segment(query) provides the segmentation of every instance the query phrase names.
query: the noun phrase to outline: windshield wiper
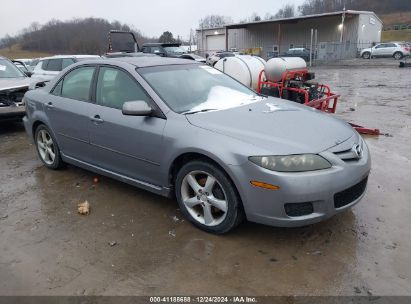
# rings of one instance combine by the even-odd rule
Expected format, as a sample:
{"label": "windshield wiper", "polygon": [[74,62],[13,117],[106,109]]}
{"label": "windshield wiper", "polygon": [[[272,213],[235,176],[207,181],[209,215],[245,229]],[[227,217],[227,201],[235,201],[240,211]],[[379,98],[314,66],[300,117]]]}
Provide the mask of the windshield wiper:
{"label": "windshield wiper", "polygon": [[186,115],[193,114],[197,113],[210,111],[217,110],[219,109],[201,109],[203,110],[192,111],[184,112],[181,114]]}

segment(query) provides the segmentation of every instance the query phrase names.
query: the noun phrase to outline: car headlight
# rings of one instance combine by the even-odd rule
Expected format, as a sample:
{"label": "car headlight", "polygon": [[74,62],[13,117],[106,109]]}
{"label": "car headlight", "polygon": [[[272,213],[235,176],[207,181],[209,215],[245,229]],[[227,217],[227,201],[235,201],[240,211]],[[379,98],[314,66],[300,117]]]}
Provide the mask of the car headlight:
{"label": "car headlight", "polygon": [[327,160],[320,156],[315,154],[305,154],[301,155],[274,156],[253,156],[249,157],[250,161],[259,166],[269,170],[281,172],[297,172],[312,171],[326,169],[331,168],[331,164]]}

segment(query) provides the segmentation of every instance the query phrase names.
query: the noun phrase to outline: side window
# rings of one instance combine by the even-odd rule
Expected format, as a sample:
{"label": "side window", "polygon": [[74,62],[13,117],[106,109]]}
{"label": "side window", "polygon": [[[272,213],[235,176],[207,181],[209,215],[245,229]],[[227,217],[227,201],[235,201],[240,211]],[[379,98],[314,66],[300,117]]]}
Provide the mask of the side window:
{"label": "side window", "polygon": [[145,45],[142,49],[142,52],[145,53],[149,53],[150,52],[150,48],[146,46]]}
{"label": "side window", "polygon": [[156,46],[152,47],[151,48],[151,53],[158,54],[158,53],[162,53],[162,51],[160,47]]}
{"label": "side window", "polygon": [[66,59],[62,59],[62,70],[74,63],[74,60],[70,58],[64,58]]}
{"label": "side window", "polygon": [[123,104],[127,101],[134,101],[143,100],[150,103],[150,99],[143,89],[130,75],[125,72],[115,68],[105,67],[101,67],[99,72],[96,91],[96,102],[100,105],[118,109],[122,109]]}
{"label": "side window", "polygon": [[62,90],[63,80],[62,78],[54,88],[51,93],[52,94],[57,96],[61,96]]}
{"label": "side window", "polygon": [[45,60],[41,62],[42,64],[41,63],[41,68],[42,70],[46,70],[47,68],[48,60]]}
{"label": "side window", "polygon": [[61,96],[64,97],[77,100],[88,101],[90,95],[90,91],[93,75],[95,68],[93,67],[82,67],[74,70],[68,73],[64,78],[62,82]]}
{"label": "side window", "polygon": [[61,71],[62,69],[62,59],[49,59],[48,62],[46,70],[51,71]]}

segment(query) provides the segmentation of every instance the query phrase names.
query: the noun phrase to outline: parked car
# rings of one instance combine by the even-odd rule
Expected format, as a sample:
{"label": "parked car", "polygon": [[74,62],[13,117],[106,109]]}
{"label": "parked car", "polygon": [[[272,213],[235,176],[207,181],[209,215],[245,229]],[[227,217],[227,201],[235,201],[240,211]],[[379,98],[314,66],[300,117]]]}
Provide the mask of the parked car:
{"label": "parked car", "polygon": [[410,47],[403,43],[393,42],[388,43],[381,43],[377,44],[371,48],[367,48],[360,51],[360,56],[365,59],[369,59],[373,57],[393,57],[398,60],[406,56],[410,56]]}
{"label": "parked car", "polygon": [[34,142],[41,161],[50,169],[58,169],[66,162],[165,196],[176,197],[182,213],[191,223],[208,232],[225,233],[237,226],[245,217],[250,221],[277,226],[301,226],[321,221],[355,205],[364,195],[371,162],[367,145],[358,133],[347,123],[311,108],[278,98],[258,96],[255,92],[228,76],[206,65],[175,58],[134,57],[87,61],[74,64],[42,88],[26,93],[27,115],[24,119],[25,130]]}
{"label": "parked car", "polygon": [[36,59],[29,59],[25,58],[23,59],[15,59],[12,61],[21,62],[22,62],[27,70],[31,72],[33,71],[35,64],[33,67],[33,61]]}
{"label": "parked car", "polygon": [[89,59],[98,59],[102,57],[95,55],[58,55],[56,56],[41,58],[36,66],[33,71],[33,74],[37,77],[41,77],[42,79],[49,80],[55,77],[61,71],[70,65],[79,61]]}
{"label": "parked car", "polygon": [[187,59],[193,60],[204,63],[206,60],[205,58],[195,54],[189,53],[183,48],[182,48],[180,43],[145,43],[142,47],[142,53],[149,53],[164,57],[182,58]]}
{"label": "parked car", "polygon": [[203,57],[192,53],[184,53],[186,54],[182,54],[179,58],[186,59],[194,60],[201,63],[206,63],[206,58]]}
{"label": "parked car", "polygon": [[181,49],[181,44],[177,43],[144,43],[142,47],[142,52],[145,53],[150,53],[155,54],[159,56],[166,57],[179,57],[184,54],[186,54],[186,52],[182,47]]}
{"label": "parked car", "polygon": [[281,57],[298,57],[302,58],[307,62],[311,61],[310,60],[310,50],[306,48],[291,48],[283,54],[282,53]]}
{"label": "parked car", "polygon": [[12,120],[21,119],[25,114],[25,108],[23,100],[22,101],[24,95],[28,89],[30,84],[30,78],[28,77],[8,59],[0,56],[0,120]]}
{"label": "parked car", "polygon": [[236,55],[232,52],[220,51],[222,52],[217,52],[207,57],[207,64],[211,66],[214,66],[217,62],[218,61],[223,58],[228,57],[233,57]]}
{"label": "parked car", "polygon": [[12,61],[26,76],[31,77],[33,73],[32,72],[31,68],[28,66],[22,61],[16,60],[12,60]]}

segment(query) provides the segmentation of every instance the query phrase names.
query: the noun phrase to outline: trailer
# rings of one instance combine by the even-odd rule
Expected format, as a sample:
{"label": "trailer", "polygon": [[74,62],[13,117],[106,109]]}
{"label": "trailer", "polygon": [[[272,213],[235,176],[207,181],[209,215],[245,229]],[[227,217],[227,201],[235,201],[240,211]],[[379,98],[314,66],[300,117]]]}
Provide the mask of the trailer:
{"label": "trailer", "polygon": [[[299,69],[285,70],[278,81],[271,81],[267,79],[265,69],[261,70],[258,77],[257,92],[264,95],[276,97],[293,101],[316,109],[328,113],[335,113],[338,101],[340,95],[332,92],[330,86],[314,81],[315,75],[306,68]],[[361,134],[376,135],[380,135],[381,134],[379,129],[368,128],[352,123],[349,124]]]}

